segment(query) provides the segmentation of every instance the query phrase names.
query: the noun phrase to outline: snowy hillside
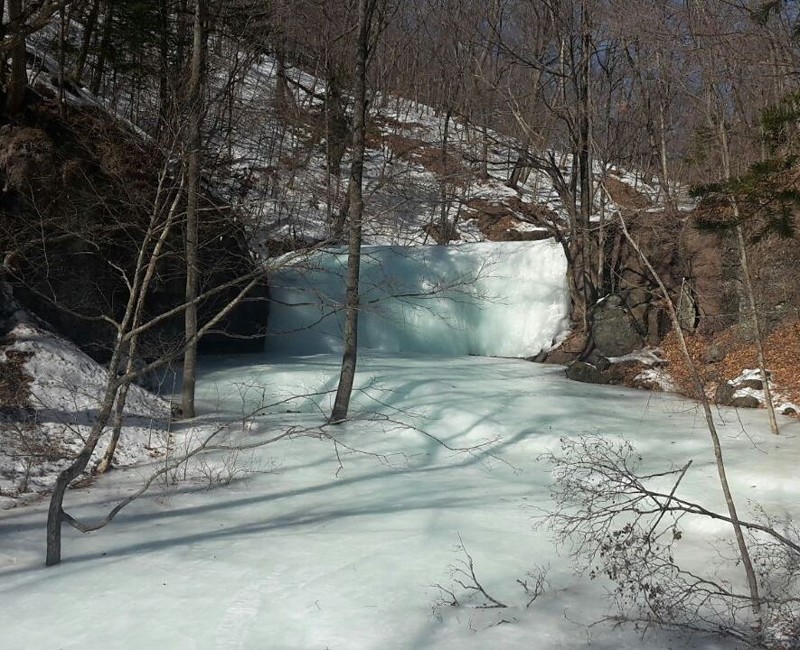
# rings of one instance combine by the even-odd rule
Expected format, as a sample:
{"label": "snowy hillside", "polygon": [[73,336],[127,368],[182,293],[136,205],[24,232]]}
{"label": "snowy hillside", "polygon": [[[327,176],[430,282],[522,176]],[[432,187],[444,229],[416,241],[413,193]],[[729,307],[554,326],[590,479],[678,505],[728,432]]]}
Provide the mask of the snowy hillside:
{"label": "snowy hillside", "polygon": [[[65,512],[85,522],[102,522],[116,504],[127,504],[111,525],[88,535],[63,525],[63,564],[44,569],[46,504],[24,495],[44,492],[86,438],[108,378],[103,368],[22,313],[0,344],[0,395],[17,400],[0,408],[0,572],[0,648],[320,650],[736,649],[746,640],[769,650],[800,648],[798,547],[800,420],[779,416],[780,436],[772,435],[761,412],[718,408],[709,416],[719,429],[730,484],[753,556],[763,599],[752,597],[736,548],[714,447],[697,404],[678,396],[568,381],[562,368],[501,357],[530,357],[564,339],[569,323],[565,250],[547,235],[568,221],[568,211],[550,176],[530,167],[518,176],[518,142],[399,97],[375,95],[367,140],[365,237],[358,365],[348,419],[328,423],[341,366],[342,248],[282,255],[328,239],[345,204],[349,162],[346,150],[335,163],[324,102],[325,80],[294,67],[286,71],[287,104],[279,108],[276,60],[221,40],[210,50],[211,95],[224,90],[228,73],[242,77],[225,102],[209,103],[204,197],[234,208],[257,252],[282,267],[270,275],[270,338],[265,352],[200,358],[197,380],[197,415],[172,429],[169,403],[133,387],[117,461],[126,469],[84,481],[66,494]],[[596,164],[597,190],[591,210],[595,224],[620,209],[659,212],[662,192],[633,173]],[[140,127],[155,118],[156,89],[126,93],[122,83],[101,101],[83,89],[67,92],[73,105],[92,105]],[[54,58],[40,53],[30,81],[53,94]],[[567,182],[574,166],[568,155],[547,153]],[[574,465],[559,474],[558,464],[572,444]],[[169,375],[162,388],[167,397],[181,388]],[[615,363],[645,356],[661,358],[637,353],[610,356]],[[88,611],[103,624],[86,624]],[[764,606],[760,620],[750,605]]]}
{"label": "snowy hillside", "polygon": [[[545,235],[546,223],[566,221],[568,213],[551,179],[545,172],[528,169],[518,185],[512,188],[509,182],[517,162],[519,143],[499,133],[466,122],[456,116],[446,120],[444,115],[425,105],[394,96],[376,95],[371,103],[371,125],[368,135],[365,166],[366,200],[365,243],[381,245],[410,245],[440,243],[444,234],[436,231],[444,221],[455,227],[446,237],[451,241],[474,242],[500,238],[537,239]],[[316,134],[308,116],[320,110],[326,81],[297,69],[288,70],[296,112],[301,115],[299,124],[283,132],[264,131],[264,107],[274,103],[277,68],[275,60],[265,55],[253,61],[248,58],[243,89],[237,97],[238,120],[233,127],[232,175],[226,182],[228,191],[247,212],[265,238],[278,241],[319,241],[329,237],[331,220],[340,209],[346,192],[348,173],[346,153],[340,175],[326,172],[326,141]],[[592,211],[594,220],[610,217],[619,207],[662,210],[659,186],[647,183],[636,173],[595,163],[594,173],[598,183]],[[569,181],[573,163],[570,154],[542,151],[540,155],[552,154],[565,181]],[[694,205],[686,196],[680,196],[683,209]]]}

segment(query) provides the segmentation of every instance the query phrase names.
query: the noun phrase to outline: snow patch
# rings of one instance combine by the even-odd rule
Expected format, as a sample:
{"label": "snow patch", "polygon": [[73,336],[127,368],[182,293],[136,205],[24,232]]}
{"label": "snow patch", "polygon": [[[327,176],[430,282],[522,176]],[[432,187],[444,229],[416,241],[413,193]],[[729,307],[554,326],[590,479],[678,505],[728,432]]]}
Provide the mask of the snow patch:
{"label": "snow patch", "polygon": [[[24,318],[8,335],[12,342],[6,349],[31,354],[24,365],[25,372],[33,378],[29,386],[32,411],[20,421],[17,417],[0,422],[0,494],[18,498],[22,492],[44,492],[51,488],[57,475],[80,451],[100,408],[107,378],[106,370],[71,343]],[[154,453],[165,448],[168,438],[169,404],[134,384],[129,391],[122,434],[115,455],[115,465],[130,465],[151,459]],[[107,445],[108,432],[93,454],[90,469],[102,457]]]}

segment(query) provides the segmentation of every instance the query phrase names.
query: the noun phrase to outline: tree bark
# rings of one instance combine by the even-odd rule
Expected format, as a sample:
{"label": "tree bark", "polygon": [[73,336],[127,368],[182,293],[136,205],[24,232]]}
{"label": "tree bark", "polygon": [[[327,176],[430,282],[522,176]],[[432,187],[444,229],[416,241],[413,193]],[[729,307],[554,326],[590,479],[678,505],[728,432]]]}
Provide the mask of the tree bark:
{"label": "tree bark", "polygon": [[364,210],[363,191],[363,174],[365,145],[367,100],[366,95],[366,74],[371,20],[376,0],[359,0],[357,51],[356,58],[354,93],[353,144],[350,185],[350,215],[348,243],[348,263],[345,305],[344,348],[340,377],[335,400],[329,423],[343,422],[347,416],[356,371],[358,314],[360,305],[359,285],[363,214]]}
{"label": "tree bark", "polygon": [[197,344],[196,336],[198,324],[196,300],[199,288],[198,271],[198,210],[200,187],[201,149],[201,137],[200,133],[202,114],[201,105],[206,39],[204,27],[205,0],[195,0],[192,59],[188,102],[189,108],[188,125],[187,168],[187,203],[185,245],[186,265],[186,285],[185,296],[188,306],[185,312],[185,333],[186,347],[184,352],[182,394],[182,413],[185,418],[192,418],[195,414],[195,407],[194,403],[196,376]]}
{"label": "tree bark", "polygon": [[107,0],[103,18],[103,29],[100,41],[99,51],[93,71],[90,86],[90,91],[95,95],[99,95],[102,84],[106,61],[107,60],[111,43],[114,3]]}
{"label": "tree bark", "polygon": [[[13,47],[11,53],[11,69],[6,91],[6,109],[9,116],[14,117],[20,114],[23,110],[27,85],[26,51],[26,43],[24,38],[20,38]],[[23,30],[23,0],[8,0],[9,30],[12,34],[21,34]]]}
{"label": "tree bark", "polygon": [[76,80],[80,81],[83,75],[88,54],[95,31],[99,15],[100,5],[100,0],[93,0],[90,10],[85,22],[83,32],[80,49],[75,63],[74,74]]}
{"label": "tree bark", "polygon": [[[750,275],[747,251],[741,225],[737,225],[735,229],[741,269],[752,323],[754,329],[758,364],[762,379],[764,399],[772,434],[779,435],[779,430],[767,371],[763,340],[763,331],[757,308],[754,292]],[[734,198],[735,216],[738,220],[738,206]]]}
{"label": "tree bark", "polygon": [[697,396],[701,403],[707,428],[711,439],[719,481],[723,494],[737,544],[740,559],[744,568],[749,589],[751,606],[759,631],[761,627],[762,607],[757,578],[729,484],[721,444],[703,382],[689,352],[676,308],[663,282],[645,254],[631,236],[620,214],[620,224],[625,237],[642,261],[656,282],[665,301],[673,328],[678,338],[682,354],[689,368]]}

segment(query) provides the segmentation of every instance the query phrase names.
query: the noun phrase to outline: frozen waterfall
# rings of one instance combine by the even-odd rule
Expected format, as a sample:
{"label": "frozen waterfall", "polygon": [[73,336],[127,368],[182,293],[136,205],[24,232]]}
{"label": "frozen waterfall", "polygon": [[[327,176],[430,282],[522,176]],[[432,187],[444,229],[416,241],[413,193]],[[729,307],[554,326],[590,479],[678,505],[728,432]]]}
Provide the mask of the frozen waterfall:
{"label": "frozen waterfall", "polygon": [[[362,256],[361,277],[362,311],[359,318],[359,346],[388,353],[457,356],[471,355],[525,357],[549,348],[568,330],[568,301],[565,258],[559,245],[551,240],[534,242],[482,243],[447,246],[404,247],[364,247]],[[320,252],[270,275],[272,301],[267,352],[305,355],[340,351],[342,346],[343,302],[347,256],[343,250]]]}

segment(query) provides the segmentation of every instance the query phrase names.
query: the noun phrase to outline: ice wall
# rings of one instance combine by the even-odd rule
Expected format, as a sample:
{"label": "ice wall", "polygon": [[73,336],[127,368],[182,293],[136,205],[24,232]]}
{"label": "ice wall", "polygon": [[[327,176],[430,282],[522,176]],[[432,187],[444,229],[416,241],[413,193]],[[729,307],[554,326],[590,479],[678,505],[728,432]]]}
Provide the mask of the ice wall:
{"label": "ice wall", "polygon": [[[362,311],[359,322],[359,346],[391,353],[457,356],[472,355],[521,357],[534,355],[565,334],[568,327],[568,298],[566,284],[566,261],[559,245],[550,240],[535,242],[492,243],[415,247],[364,247],[361,272]],[[340,351],[342,346],[343,305],[347,257],[342,250],[317,253],[302,262],[273,273],[270,278],[272,302],[267,349],[269,353],[312,354]]]}

